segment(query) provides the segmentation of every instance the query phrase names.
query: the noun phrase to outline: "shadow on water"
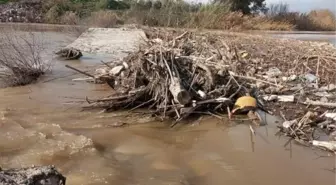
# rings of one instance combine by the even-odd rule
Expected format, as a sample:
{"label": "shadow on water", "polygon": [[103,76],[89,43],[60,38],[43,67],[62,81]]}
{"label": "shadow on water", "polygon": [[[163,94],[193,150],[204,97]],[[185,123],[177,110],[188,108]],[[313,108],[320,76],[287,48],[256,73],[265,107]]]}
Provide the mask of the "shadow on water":
{"label": "shadow on water", "polygon": [[[248,184],[261,185],[306,184],[304,185],[335,184],[335,174],[322,169],[332,169],[335,162],[333,158],[318,158],[316,151],[293,144],[291,154],[283,145],[287,142],[286,138],[278,138],[275,134],[277,130],[273,119],[268,120],[269,126],[257,128],[252,144],[249,127],[247,123],[223,121],[208,117],[188,124],[180,124],[174,129],[169,129],[169,123],[158,122],[143,114],[130,114],[124,111],[119,111],[106,114],[96,111],[81,111],[79,107],[83,104],[86,96],[93,98],[105,96],[110,93],[108,86],[81,82],[72,82],[73,78],[83,77],[64,67],[65,63],[84,70],[91,70],[103,60],[108,60],[109,56],[84,55],[79,61],[61,61],[54,58],[54,65],[53,72],[45,77],[40,82],[23,87],[0,89],[0,166],[5,168],[32,165],[55,164],[67,177],[68,184],[75,185],[99,185],[106,184],[135,185],[201,185],[205,184],[218,185],[227,184],[244,185]],[[50,32],[44,34],[49,40],[46,57],[51,58],[51,51],[68,44],[73,38],[65,40],[63,34]],[[119,128],[113,126],[127,122],[126,126]]]}

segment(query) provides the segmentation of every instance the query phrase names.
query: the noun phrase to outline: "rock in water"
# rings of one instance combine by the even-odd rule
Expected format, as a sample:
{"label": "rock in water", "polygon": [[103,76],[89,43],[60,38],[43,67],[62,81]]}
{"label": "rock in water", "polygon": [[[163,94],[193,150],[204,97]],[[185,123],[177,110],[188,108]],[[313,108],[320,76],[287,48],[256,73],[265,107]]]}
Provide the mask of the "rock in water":
{"label": "rock in water", "polygon": [[0,184],[3,185],[65,185],[67,179],[52,166],[41,166],[39,167],[32,167],[16,169],[10,169],[6,170],[0,169]]}

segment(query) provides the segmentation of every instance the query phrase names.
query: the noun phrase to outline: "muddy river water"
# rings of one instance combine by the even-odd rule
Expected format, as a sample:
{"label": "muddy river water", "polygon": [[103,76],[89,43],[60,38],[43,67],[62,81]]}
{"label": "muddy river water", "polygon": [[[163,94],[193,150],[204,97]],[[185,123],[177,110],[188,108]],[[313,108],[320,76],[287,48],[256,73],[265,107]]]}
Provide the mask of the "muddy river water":
{"label": "muddy river water", "polygon": [[[102,113],[98,111],[81,111],[80,106],[84,103],[83,99],[87,96],[91,98],[101,97],[109,94],[109,88],[104,85],[98,85],[81,82],[73,82],[72,79],[81,76],[63,66],[67,64],[83,69],[98,65],[100,60],[108,60],[109,56],[103,56],[86,55],[78,61],[62,61],[52,58],[52,51],[60,47],[65,46],[74,40],[74,36],[51,32],[35,33],[42,38],[46,47],[43,57],[47,60],[52,60],[53,70],[36,84],[21,87],[0,89],[0,166],[4,168],[54,164],[67,178],[67,185],[99,185],[106,184],[129,185],[221,185],[225,184],[234,185],[276,185],[291,184],[314,185],[318,184],[331,185],[335,184],[335,174],[333,170],[335,163],[334,157],[326,157],[324,153],[300,146],[293,143],[291,150],[284,145],[288,139],[275,136],[276,124],[270,121],[268,127],[261,127],[256,130],[257,134],[251,143],[249,128],[246,123],[237,123],[224,122],[211,118],[205,117],[197,121],[170,129],[167,123],[159,122],[140,114],[130,114],[124,111],[109,113]],[[117,128],[113,126],[120,123],[127,123],[125,127]]]}

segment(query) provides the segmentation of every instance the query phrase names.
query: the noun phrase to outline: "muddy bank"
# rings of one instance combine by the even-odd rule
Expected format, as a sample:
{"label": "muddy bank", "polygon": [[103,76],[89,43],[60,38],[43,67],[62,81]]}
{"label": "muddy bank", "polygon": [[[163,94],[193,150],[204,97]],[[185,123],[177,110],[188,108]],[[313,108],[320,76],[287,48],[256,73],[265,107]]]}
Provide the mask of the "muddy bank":
{"label": "muddy bank", "polygon": [[147,39],[145,33],[140,29],[129,29],[126,27],[122,28],[89,28],[83,33],[72,43],[67,46],[67,48],[73,47],[85,52],[89,53],[100,54],[107,54],[120,57],[120,58],[125,57],[127,53],[135,52],[139,47],[141,43]]}

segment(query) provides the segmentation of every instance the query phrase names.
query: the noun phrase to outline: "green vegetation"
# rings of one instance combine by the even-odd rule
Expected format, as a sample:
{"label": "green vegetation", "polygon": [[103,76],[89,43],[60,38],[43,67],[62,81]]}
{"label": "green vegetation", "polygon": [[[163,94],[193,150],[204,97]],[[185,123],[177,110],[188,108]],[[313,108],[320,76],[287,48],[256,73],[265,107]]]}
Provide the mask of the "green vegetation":
{"label": "green vegetation", "polygon": [[0,4],[3,4],[8,2],[8,0],[0,0]]}

